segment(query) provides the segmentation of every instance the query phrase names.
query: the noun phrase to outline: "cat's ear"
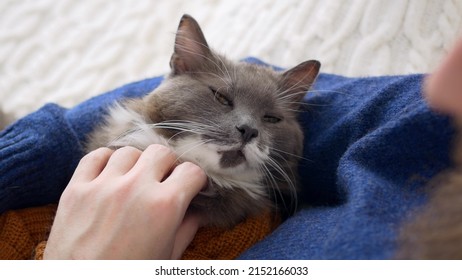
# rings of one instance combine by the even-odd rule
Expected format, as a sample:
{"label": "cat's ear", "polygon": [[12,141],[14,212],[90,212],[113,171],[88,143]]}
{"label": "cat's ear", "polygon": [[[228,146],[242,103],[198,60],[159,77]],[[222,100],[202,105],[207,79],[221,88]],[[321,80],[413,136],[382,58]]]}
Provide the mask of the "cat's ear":
{"label": "cat's ear", "polygon": [[282,73],[281,82],[280,88],[282,92],[279,93],[287,97],[291,103],[298,107],[299,102],[301,102],[306,93],[310,88],[314,82],[318,74],[321,65],[319,61],[314,60],[310,60],[302,63]]}
{"label": "cat's ear", "polygon": [[199,25],[195,19],[190,16],[185,14],[180,21],[175,40],[174,52],[171,59],[170,64],[173,74],[175,75],[199,70],[212,56],[211,50],[209,49],[208,45]]}

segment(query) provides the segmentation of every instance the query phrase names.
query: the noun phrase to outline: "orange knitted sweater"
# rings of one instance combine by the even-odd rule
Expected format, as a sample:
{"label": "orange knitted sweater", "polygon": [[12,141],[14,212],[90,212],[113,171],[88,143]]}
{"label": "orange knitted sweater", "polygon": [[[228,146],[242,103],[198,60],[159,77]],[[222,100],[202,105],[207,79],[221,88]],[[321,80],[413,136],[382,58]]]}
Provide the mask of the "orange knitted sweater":
{"label": "orange knitted sweater", "polygon": [[[46,245],[46,241],[51,227],[56,210],[56,205],[49,205],[47,206],[10,211],[0,215],[0,259],[41,259]],[[280,223],[279,219],[274,217],[269,211],[258,217],[249,218],[232,229],[228,230],[208,227],[199,229],[194,239],[183,255],[181,259],[234,259],[251,246],[262,239],[274,230],[276,226]]]}

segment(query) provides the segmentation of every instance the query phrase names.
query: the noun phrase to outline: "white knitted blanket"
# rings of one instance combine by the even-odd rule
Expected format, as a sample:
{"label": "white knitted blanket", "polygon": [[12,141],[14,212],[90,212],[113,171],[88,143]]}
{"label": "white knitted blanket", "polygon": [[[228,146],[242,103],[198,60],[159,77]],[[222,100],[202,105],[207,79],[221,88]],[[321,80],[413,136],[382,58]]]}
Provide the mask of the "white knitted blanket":
{"label": "white knitted blanket", "polygon": [[351,0],[347,1],[247,0],[220,1],[206,0],[183,1],[179,0],[82,0],[78,1],[72,0],[1,0],[0,5],[0,107],[11,116],[17,118],[37,109],[47,102],[53,102],[66,106],[72,106],[90,97],[133,81],[166,73],[173,46],[174,34],[182,13],[189,13],[199,21],[210,45],[231,58],[238,59],[248,56],[255,56],[273,64],[288,67],[308,59],[316,59],[322,62],[322,71],[351,76],[401,74],[431,71],[456,40],[462,29],[462,0]]}

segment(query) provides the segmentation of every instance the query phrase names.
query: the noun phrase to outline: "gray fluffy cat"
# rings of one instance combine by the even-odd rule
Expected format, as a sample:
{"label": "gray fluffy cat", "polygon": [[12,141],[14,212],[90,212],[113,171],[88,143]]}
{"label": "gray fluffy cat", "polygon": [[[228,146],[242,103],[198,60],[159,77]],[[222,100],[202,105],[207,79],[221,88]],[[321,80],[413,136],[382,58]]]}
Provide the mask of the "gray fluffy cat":
{"label": "gray fluffy cat", "polygon": [[296,181],[297,165],[302,153],[303,135],[297,116],[302,99],[318,74],[320,63],[316,61],[306,61],[291,69],[281,73],[266,67],[240,62],[232,62],[210,49],[197,22],[190,16],[184,15],[180,21],[170,64],[172,71],[159,87],[142,99],[130,100],[115,104],[109,111],[105,122],[91,134],[87,144],[87,152],[103,146],[115,147],[130,146],[142,149],[153,143],[167,145],[177,154],[179,161],[190,161],[202,167],[210,179],[208,185],[192,202],[189,211],[199,211],[212,226],[231,227],[248,216],[258,214],[266,209],[293,210],[296,200]]}

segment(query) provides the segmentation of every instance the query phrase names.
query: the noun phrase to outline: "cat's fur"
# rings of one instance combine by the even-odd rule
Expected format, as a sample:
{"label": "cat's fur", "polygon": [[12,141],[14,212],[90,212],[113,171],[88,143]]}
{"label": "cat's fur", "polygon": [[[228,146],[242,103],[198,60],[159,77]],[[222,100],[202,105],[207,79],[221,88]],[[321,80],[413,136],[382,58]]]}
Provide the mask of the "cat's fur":
{"label": "cat's fur", "polygon": [[443,172],[434,178],[429,186],[429,198],[427,203],[423,205],[421,209],[413,216],[412,220],[406,222],[401,229],[399,239],[399,249],[396,258],[401,259],[451,259],[462,260],[462,120],[458,120],[457,126],[459,135],[455,140],[453,157],[454,163],[453,167]]}
{"label": "cat's fur", "polygon": [[132,146],[142,149],[153,143],[167,145],[178,155],[179,161],[190,161],[202,167],[209,178],[208,186],[191,203],[190,210],[202,213],[212,225],[230,227],[251,215],[255,215],[268,208],[292,209],[296,201],[296,181],[297,165],[302,153],[303,134],[297,119],[301,101],[318,74],[320,63],[316,61],[307,61],[282,73],[267,67],[241,62],[232,62],[210,49],[198,24],[191,16],[184,15],[180,21],[170,64],[172,71],[159,87],[142,99],[131,100],[115,105],[110,109],[104,124],[96,129],[88,139],[87,152],[103,146],[115,147]]}

